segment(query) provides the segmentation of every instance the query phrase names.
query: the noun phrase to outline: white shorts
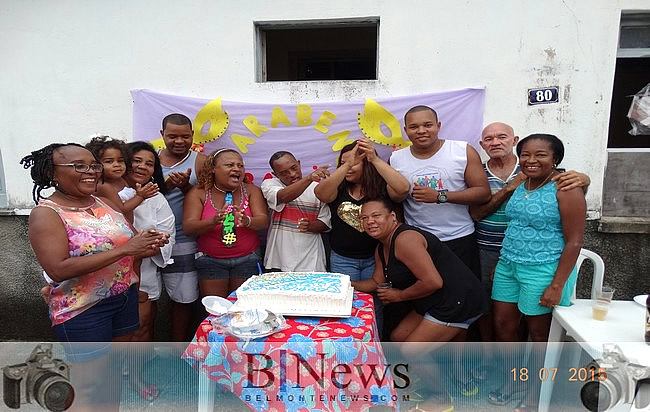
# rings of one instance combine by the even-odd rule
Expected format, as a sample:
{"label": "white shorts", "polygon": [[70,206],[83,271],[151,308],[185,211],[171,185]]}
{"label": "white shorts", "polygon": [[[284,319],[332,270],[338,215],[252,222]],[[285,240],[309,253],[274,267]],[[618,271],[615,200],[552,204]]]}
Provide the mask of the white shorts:
{"label": "white shorts", "polygon": [[[144,259],[142,263],[141,270],[140,291],[148,293],[149,300],[155,301],[159,299],[162,291],[163,282],[166,291],[171,300],[178,303],[191,303],[197,300],[199,296],[198,276],[196,271],[180,273],[164,273],[161,275],[159,268],[152,262],[148,259]],[[147,268],[148,264],[152,264],[153,268]]]}

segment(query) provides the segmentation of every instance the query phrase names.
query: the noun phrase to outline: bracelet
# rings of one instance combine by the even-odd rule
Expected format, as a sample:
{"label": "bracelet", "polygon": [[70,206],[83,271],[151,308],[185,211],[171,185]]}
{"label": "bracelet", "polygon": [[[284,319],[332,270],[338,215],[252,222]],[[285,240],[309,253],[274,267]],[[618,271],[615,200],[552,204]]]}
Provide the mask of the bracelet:
{"label": "bracelet", "polygon": [[250,228],[252,222],[252,218],[247,215],[243,215],[246,216],[248,220],[247,224],[245,224],[245,227]]}

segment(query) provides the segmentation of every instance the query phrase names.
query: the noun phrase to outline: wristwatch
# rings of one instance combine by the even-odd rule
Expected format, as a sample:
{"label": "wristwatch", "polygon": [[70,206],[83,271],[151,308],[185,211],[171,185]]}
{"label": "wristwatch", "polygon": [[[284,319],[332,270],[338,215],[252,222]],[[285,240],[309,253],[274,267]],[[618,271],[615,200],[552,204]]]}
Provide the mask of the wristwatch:
{"label": "wristwatch", "polygon": [[448,201],[447,190],[445,189],[443,189],[438,191],[437,203],[440,204],[445,203]]}

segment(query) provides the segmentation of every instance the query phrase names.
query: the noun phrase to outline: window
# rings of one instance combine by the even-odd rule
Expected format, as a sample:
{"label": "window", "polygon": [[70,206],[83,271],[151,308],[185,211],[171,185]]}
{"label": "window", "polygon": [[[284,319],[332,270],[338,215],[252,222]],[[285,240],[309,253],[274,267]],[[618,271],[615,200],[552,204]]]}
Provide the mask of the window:
{"label": "window", "polygon": [[369,17],[368,18],[308,21],[270,22],[255,22],[257,45],[256,61],[257,65],[257,81],[263,82],[272,81],[344,80],[377,80],[377,52],[379,17]]}
{"label": "window", "polygon": [[627,116],[632,100],[632,96],[650,82],[650,12],[622,12],[621,19],[618,50],[612,97],[608,142],[608,148],[650,148],[650,136],[641,135],[633,136],[627,132],[632,128]]}
{"label": "window", "polygon": [[616,65],[612,95],[608,141],[608,157],[603,188],[603,199],[601,224],[599,230],[619,233],[623,230],[633,233],[645,233],[648,224],[636,223],[632,225],[626,221],[622,227],[620,220],[614,220],[610,229],[608,217],[618,219],[622,217],[646,218],[650,217],[650,205],[648,201],[648,181],[647,177],[650,172],[650,135],[631,135],[627,132],[632,128],[627,115],[632,102],[632,96],[650,82],[650,12],[623,12],[621,18]]}

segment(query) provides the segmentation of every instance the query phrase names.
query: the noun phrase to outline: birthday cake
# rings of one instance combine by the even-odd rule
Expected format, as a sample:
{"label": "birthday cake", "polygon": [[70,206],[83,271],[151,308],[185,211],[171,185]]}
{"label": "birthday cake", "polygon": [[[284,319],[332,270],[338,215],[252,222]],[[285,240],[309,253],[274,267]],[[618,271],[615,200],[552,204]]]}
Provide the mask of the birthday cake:
{"label": "birthday cake", "polygon": [[351,315],[353,291],[348,275],[333,273],[294,272],[276,272],[253,276],[243,283],[236,291],[238,306],[254,308],[264,308],[276,314],[300,316],[323,316],[346,317]]}

